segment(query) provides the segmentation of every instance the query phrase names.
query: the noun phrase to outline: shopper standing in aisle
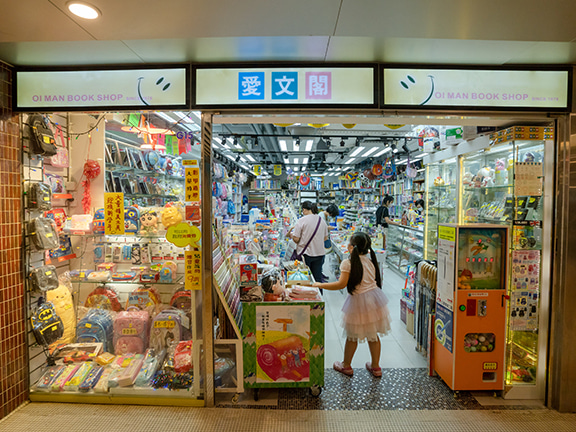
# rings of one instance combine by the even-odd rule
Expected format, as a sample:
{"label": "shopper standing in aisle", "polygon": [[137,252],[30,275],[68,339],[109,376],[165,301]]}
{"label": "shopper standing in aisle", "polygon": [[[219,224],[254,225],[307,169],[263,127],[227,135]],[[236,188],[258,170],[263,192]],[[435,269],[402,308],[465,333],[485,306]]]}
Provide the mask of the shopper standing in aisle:
{"label": "shopper standing in aisle", "polygon": [[315,287],[330,290],[339,290],[346,287],[349,294],[342,309],[343,313],[343,325],[346,335],[346,339],[343,362],[338,361],[334,363],[333,368],[344,375],[353,376],[353,371],[351,363],[359,342],[368,341],[372,361],[366,363],[366,369],[375,377],[382,377],[382,371],[379,365],[381,346],[379,335],[386,335],[390,330],[390,315],[387,305],[388,299],[381,289],[382,283],[376,255],[372,249],[370,237],[366,233],[358,232],[351,236],[348,248],[351,257],[343,261],[340,268],[341,272],[340,278],[337,282],[325,283],[314,283]]}
{"label": "shopper standing in aisle", "polygon": [[296,253],[302,255],[306,264],[310,269],[315,280],[322,281],[322,268],[325,252],[324,243],[328,238],[328,229],[326,224],[322,218],[316,214],[318,210],[315,204],[310,201],[304,201],[302,204],[302,212],[304,216],[299,219],[296,224],[289,232],[290,237],[296,244]]}
{"label": "shopper standing in aisle", "polygon": [[333,229],[337,229],[336,228],[328,225],[328,217],[335,218],[340,214],[338,207],[334,204],[330,204],[325,210],[319,212],[319,215],[324,221],[328,226],[329,230]]}
{"label": "shopper standing in aisle", "polygon": [[388,228],[388,224],[396,224],[390,219],[389,208],[392,204],[394,199],[391,195],[386,195],[383,200],[382,205],[377,209],[376,214],[376,225],[381,227]]}

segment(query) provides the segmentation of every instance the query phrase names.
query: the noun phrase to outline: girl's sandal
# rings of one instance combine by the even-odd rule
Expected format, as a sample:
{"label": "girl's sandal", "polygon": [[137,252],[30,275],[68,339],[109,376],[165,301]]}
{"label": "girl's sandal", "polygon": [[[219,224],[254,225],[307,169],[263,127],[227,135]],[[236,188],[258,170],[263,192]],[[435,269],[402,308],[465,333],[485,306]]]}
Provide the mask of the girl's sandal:
{"label": "girl's sandal", "polygon": [[335,361],[333,365],[334,370],[335,370],[347,376],[353,376],[353,369],[350,367],[344,367],[343,363],[338,361]]}
{"label": "girl's sandal", "polygon": [[372,368],[371,366],[371,362],[367,362],[366,364],[366,368],[372,375],[373,376],[378,378],[382,377],[382,369],[380,368]]}

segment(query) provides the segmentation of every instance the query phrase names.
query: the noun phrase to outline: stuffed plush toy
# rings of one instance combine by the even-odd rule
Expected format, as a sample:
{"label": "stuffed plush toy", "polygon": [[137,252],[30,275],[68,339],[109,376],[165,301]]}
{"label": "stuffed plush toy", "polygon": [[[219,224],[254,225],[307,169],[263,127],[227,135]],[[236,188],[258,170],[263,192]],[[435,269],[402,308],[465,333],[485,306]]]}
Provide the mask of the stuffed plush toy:
{"label": "stuffed plush toy", "polygon": [[158,221],[159,221],[157,213],[154,211],[148,211],[143,213],[140,219],[140,235],[149,235],[158,233]]}

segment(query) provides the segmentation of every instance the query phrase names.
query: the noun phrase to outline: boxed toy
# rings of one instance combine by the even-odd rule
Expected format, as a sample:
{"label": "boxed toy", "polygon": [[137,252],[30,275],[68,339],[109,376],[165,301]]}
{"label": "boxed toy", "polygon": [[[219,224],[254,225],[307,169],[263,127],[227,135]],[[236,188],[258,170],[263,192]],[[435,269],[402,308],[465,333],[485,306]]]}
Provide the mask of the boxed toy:
{"label": "boxed toy", "polygon": [[258,281],[258,266],[256,258],[254,255],[242,255],[239,257],[240,275],[240,286],[253,286],[257,285]]}

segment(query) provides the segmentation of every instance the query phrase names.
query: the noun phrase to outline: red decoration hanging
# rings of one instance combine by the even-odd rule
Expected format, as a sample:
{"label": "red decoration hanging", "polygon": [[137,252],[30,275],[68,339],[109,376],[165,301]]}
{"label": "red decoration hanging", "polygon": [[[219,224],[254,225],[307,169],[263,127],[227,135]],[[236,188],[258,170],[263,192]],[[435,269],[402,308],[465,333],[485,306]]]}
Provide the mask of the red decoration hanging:
{"label": "red decoration hanging", "polygon": [[89,214],[91,207],[91,196],[90,185],[91,181],[95,179],[101,172],[101,168],[98,162],[94,160],[87,160],[84,165],[83,174],[85,179],[82,183],[84,190],[82,201],[83,210],[84,214]]}

